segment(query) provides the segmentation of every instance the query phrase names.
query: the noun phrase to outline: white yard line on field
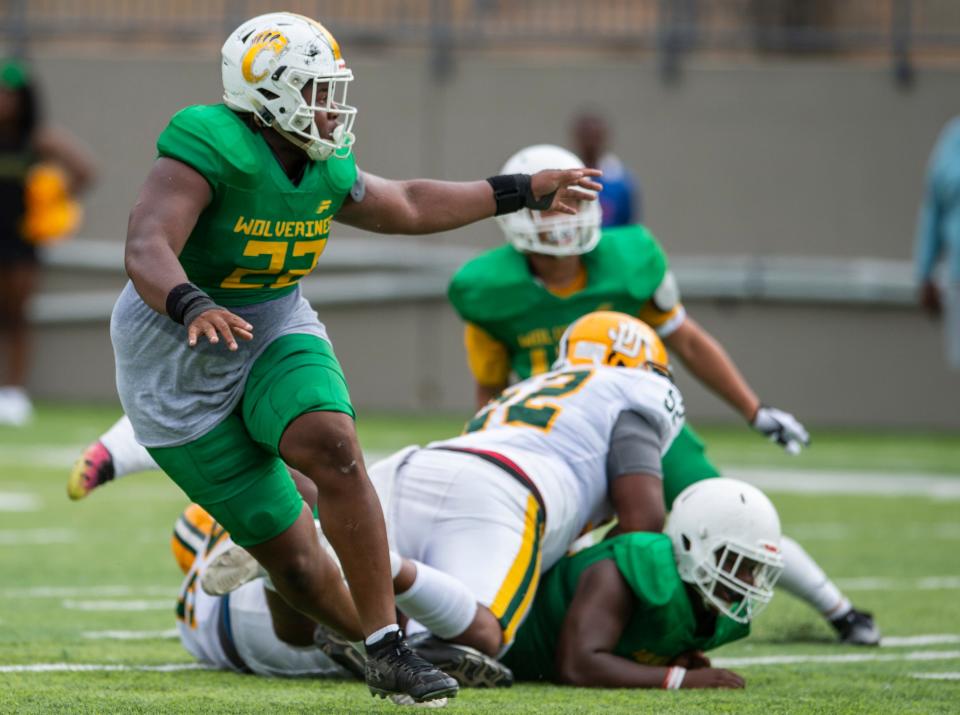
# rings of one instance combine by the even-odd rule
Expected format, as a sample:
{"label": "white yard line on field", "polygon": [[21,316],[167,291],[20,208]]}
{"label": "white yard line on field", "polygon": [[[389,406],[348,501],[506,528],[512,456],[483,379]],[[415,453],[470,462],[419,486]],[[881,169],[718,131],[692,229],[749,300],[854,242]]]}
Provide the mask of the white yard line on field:
{"label": "white yard line on field", "polygon": [[0,530],[0,546],[43,545],[74,543],[78,537],[77,532],[69,529],[51,529],[40,528],[36,529],[20,529]]}
{"label": "white yard line on field", "polygon": [[178,637],[178,631],[174,629],[146,631],[118,630],[94,631],[83,632],[82,636],[87,639],[98,640],[139,640],[162,639],[174,639]]}
{"label": "white yard line on field", "polygon": [[0,597],[7,598],[68,598],[85,597],[89,598],[106,596],[118,597],[134,595],[150,595],[161,596],[176,593],[176,584],[169,585],[135,586],[121,585],[75,586],[40,586],[0,589]]}
{"label": "white yard line on field", "polygon": [[951,590],[960,589],[960,576],[935,576],[912,579],[896,579],[883,577],[841,578],[836,579],[838,585],[845,590],[859,591],[892,590],[904,591]]}
{"label": "white yard line on field", "polygon": [[[888,534],[888,526],[884,524],[860,524],[828,522],[801,522],[784,524],[784,530],[789,536],[804,542],[815,540],[837,541],[851,539],[860,539],[883,538]],[[903,539],[919,539],[960,540],[960,523],[949,521],[932,521],[924,523],[905,523],[897,526],[897,537]]]}
{"label": "white yard line on field", "polygon": [[864,494],[874,496],[923,496],[948,500],[960,500],[960,477],[947,475],[896,473],[882,473],[740,467],[724,468],[724,476],[748,482],[766,491],[773,493],[830,494]]}
{"label": "white yard line on field", "polygon": [[[724,470],[725,476],[749,482],[768,491],[781,493],[840,494],[866,494],[878,496],[926,496],[944,499],[960,499],[960,475],[911,473],[879,473],[835,470],[831,471],[756,467],[731,467]],[[0,466],[39,466],[69,469],[86,445],[66,446],[59,444],[4,445],[0,453]],[[389,456],[391,452],[380,450],[367,450],[364,459],[369,464]]]}
{"label": "white yard line on field", "polygon": [[811,663],[852,663],[882,661],[910,661],[955,660],[960,659],[960,651],[914,651],[907,653],[894,654],[876,653],[854,653],[827,655],[779,655],[732,658],[721,658],[713,659],[714,666],[727,668],[760,665],[777,665]]}
{"label": "white yard line on field", "polygon": [[0,466],[11,467],[26,467],[63,468],[67,469],[73,465],[87,445],[65,446],[61,444],[34,444],[4,445],[0,453]]}
{"label": "white yard line on field", "polygon": [[919,679],[932,680],[960,680],[960,672],[936,672],[934,673],[912,673],[911,677]]}
{"label": "white yard line on field", "polygon": [[881,639],[881,647],[892,647],[921,646],[960,643],[960,635],[954,634],[931,634],[927,635],[905,636],[886,636]]}
{"label": "white yard line on field", "polygon": [[93,611],[137,611],[160,610],[173,610],[174,602],[172,598],[161,600],[133,600],[127,601],[113,600],[79,601],[68,599],[62,602],[63,607],[70,610]]}
{"label": "white yard line on field", "polygon": [[40,507],[41,503],[39,497],[35,494],[31,493],[11,492],[0,492],[0,512],[20,512],[37,511]]}
{"label": "white yard line on field", "polygon": [[191,670],[207,670],[212,668],[198,663],[176,663],[156,665],[127,665],[105,664],[44,663],[35,663],[37,664],[0,665],[0,673],[45,672],[78,672],[101,671],[111,672],[116,671],[140,671],[169,672]]}

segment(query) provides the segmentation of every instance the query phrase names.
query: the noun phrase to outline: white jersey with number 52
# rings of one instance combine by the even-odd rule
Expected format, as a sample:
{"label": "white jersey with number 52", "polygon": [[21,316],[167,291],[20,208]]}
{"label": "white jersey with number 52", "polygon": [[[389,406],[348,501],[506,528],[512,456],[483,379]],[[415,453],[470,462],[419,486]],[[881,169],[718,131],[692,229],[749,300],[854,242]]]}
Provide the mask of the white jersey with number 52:
{"label": "white jersey with number 52", "polygon": [[[612,430],[620,415],[628,410],[637,413],[648,422],[659,440],[661,455],[665,453],[684,424],[684,407],[680,391],[669,379],[655,372],[633,368],[599,366],[590,368],[572,367],[534,376],[509,388],[483,408],[467,425],[465,435],[431,445],[496,451],[510,457],[522,467],[531,462],[541,465],[527,472],[541,492],[547,507],[547,528],[556,527],[558,518],[565,521],[575,536],[591,521],[595,525],[602,509],[609,510],[606,468]],[[550,469],[544,469],[542,457],[549,459]],[[536,455],[542,459],[528,460],[525,455]]]}

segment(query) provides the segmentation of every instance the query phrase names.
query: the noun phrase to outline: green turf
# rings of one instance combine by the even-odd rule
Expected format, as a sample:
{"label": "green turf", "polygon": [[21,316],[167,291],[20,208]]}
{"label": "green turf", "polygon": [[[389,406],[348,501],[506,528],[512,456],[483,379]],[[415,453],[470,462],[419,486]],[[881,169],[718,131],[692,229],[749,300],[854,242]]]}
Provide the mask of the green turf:
{"label": "green turf", "polygon": [[[168,551],[169,532],[184,499],[162,475],[153,473],[128,479],[102,489],[81,503],[69,503],[64,496],[65,471],[73,450],[99,434],[119,413],[117,409],[41,405],[36,423],[22,430],[0,429],[0,493],[30,493],[40,501],[38,511],[0,513],[0,665],[42,663],[149,665],[191,662],[190,657],[173,638],[126,641],[89,639],[83,633],[110,630],[163,631],[174,627],[173,604],[181,576]],[[960,681],[918,680],[914,673],[960,672],[960,643],[882,648],[869,652],[890,659],[866,662],[757,665],[734,668],[747,678],[748,689],[738,692],[660,692],[579,690],[542,685],[524,685],[498,692],[464,692],[446,711],[465,713],[621,712],[638,713],[932,713],[960,711]],[[960,634],[960,503],[918,497],[806,496],[774,494],[787,533],[793,533],[835,578],[841,579],[889,578],[893,588],[849,590],[856,604],[875,612],[887,635]],[[373,701],[358,683],[270,680],[221,672],[180,672],[0,673],[0,712],[357,712],[394,710],[393,705]],[[960,441],[947,435],[818,432],[810,454],[789,461],[751,432],[725,429],[701,429],[718,463],[860,470],[960,473]],[[781,594],[759,620],[752,638],[714,652],[715,657],[861,654],[865,651],[833,644],[831,630],[805,606]],[[457,432],[458,419],[362,415],[359,432],[366,448],[384,450]],[[157,605],[154,611],[77,610],[93,603],[134,601]],[[928,577],[951,577],[948,582],[921,582]]]}

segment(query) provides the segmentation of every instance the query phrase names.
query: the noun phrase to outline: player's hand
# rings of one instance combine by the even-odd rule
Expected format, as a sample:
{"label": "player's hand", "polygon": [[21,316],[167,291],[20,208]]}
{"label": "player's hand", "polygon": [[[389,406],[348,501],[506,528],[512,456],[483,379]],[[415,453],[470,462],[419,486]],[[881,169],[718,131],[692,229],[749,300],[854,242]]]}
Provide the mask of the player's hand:
{"label": "player's hand", "polygon": [[543,209],[573,215],[577,213],[576,203],[580,201],[594,201],[602,186],[591,178],[601,176],[602,172],[597,169],[584,168],[567,170],[542,170],[531,176],[531,191],[537,201],[552,196],[551,204]]}
{"label": "player's hand", "polygon": [[244,319],[223,308],[215,308],[205,311],[198,316],[188,325],[188,345],[193,348],[196,344],[199,336],[204,335],[211,344],[217,344],[222,336],[226,343],[229,350],[234,351],[238,349],[237,337],[248,341],[253,338],[253,326]]}
{"label": "player's hand", "polygon": [[780,445],[791,455],[799,454],[802,448],[809,445],[810,441],[809,434],[802,424],[791,414],[776,408],[761,405],[751,423],[752,428],[765,435],[772,441]]}
{"label": "player's hand", "polygon": [[745,680],[739,675],[729,670],[717,668],[704,668],[696,670],[688,671],[685,675],[680,687],[684,689],[693,688],[717,688],[740,689],[745,687]]}
{"label": "player's hand", "polygon": [[931,317],[938,317],[942,312],[942,300],[938,286],[932,281],[928,280],[921,283],[919,299],[922,307]]}
{"label": "player's hand", "polygon": [[670,666],[679,666],[691,670],[705,668],[709,668],[711,663],[710,659],[706,656],[704,652],[699,650],[689,651],[678,656],[670,662]]}

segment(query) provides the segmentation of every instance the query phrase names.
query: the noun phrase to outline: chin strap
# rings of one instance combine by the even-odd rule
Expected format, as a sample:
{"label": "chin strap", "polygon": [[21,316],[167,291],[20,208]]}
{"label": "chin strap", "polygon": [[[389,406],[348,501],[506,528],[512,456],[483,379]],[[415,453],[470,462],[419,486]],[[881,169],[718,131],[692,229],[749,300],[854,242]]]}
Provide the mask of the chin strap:
{"label": "chin strap", "polygon": [[300,136],[287,131],[282,128],[275,122],[271,127],[282,136],[307,154],[310,159],[322,161],[334,155],[341,159],[349,156],[356,138],[353,133],[347,132],[341,124],[334,129],[332,140],[337,144],[343,142],[343,146],[336,148],[318,142],[304,140]]}

